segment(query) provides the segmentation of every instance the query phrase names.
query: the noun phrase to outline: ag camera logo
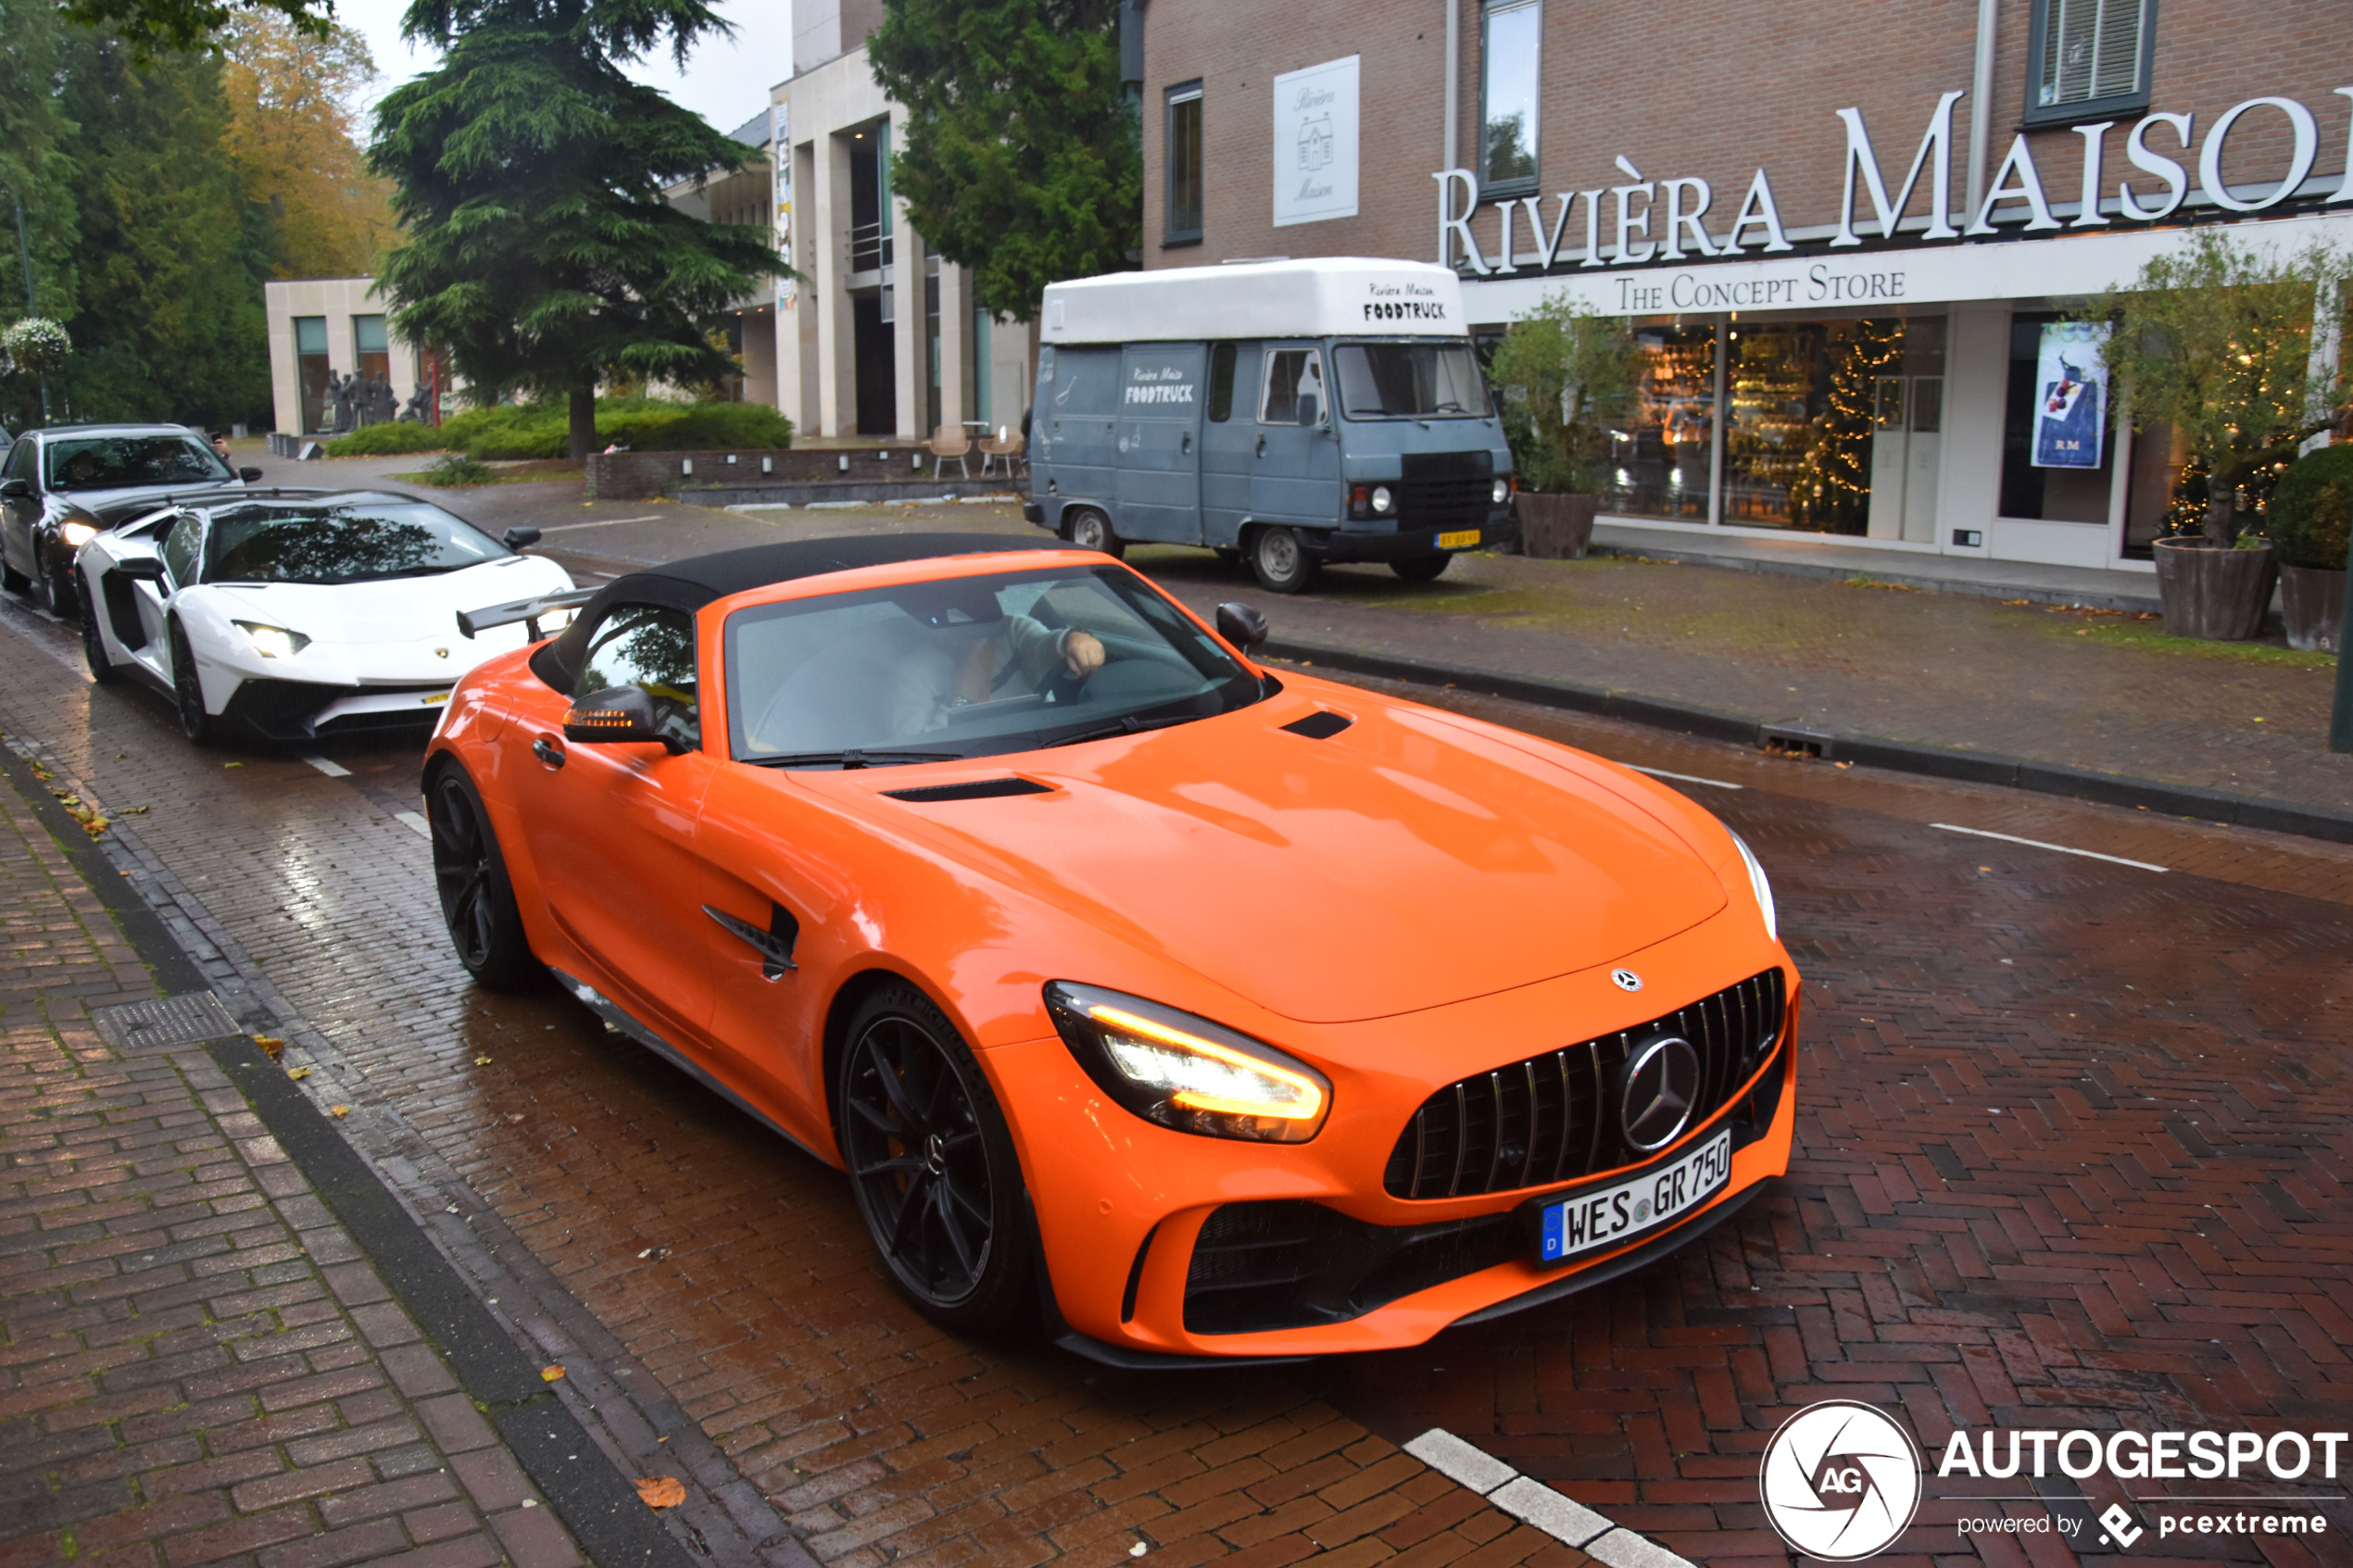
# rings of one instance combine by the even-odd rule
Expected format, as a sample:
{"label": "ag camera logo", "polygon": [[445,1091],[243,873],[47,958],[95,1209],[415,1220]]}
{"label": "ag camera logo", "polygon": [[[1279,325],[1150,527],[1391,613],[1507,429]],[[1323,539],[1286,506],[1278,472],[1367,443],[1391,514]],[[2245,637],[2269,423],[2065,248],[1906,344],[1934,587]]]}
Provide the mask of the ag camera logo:
{"label": "ag camera logo", "polygon": [[1768,1444],[1760,1472],[1760,1493],[1769,1521],[1784,1540],[1799,1553],[1828,1561],[1847,1562],[1871,1557],[1893,1544],[1911,1524],[1922,1496],[1924,1465],[1910,1434],[1878,1408],[1856,1401],[1831,1400],[1810,1405],[1784,1421]]}

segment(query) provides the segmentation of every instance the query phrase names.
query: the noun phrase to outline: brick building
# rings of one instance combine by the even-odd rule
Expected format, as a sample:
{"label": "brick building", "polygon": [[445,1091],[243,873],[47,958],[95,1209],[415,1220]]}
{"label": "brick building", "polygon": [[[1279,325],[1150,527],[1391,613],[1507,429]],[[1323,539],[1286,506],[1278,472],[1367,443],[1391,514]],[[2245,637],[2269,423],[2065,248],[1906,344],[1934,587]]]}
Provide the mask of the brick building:
{"label": "brick building", "polygon": [[1632,320],[1646,369],[1605,468],[1604,514],[1672,527],[1854,533],[1888,547],[2090,566],[2143,566],[2180,466],[2171,432],[2112,420],[2095,332],[2067,316],[2203,223],[2292,249],[2316,239],[2353,245],[2353,69],[2300,13],[2195,0],[1917,0],[1869,8],[1702,1],[1667,13],[1591,0],[1302,0],[1283,6],[1131,0],[1128,66],[1143,94],[1147,269],[1279,256],[1362,255],[1437,260],[1462,272],[1473,324],[1489,334],[1555,293]]}

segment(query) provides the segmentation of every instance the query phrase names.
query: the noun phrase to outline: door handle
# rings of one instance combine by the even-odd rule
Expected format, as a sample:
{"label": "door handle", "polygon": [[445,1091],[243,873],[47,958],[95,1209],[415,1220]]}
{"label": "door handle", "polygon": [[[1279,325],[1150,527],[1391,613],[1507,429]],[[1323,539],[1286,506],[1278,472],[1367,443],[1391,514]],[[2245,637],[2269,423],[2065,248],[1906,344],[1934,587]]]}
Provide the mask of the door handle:
{"label": "door handle", "polygon": [[1182,437],[1180,450],[1182,454],[1189,455],[1192,449],[1192,435],[1189,433],[1185,433]]}
{"label": "door handle", "polygon": [[564,751],[554,744],[550,736],[543,735],[534,741],[531,747],[532,754],[542,762],[552,768],[560,769],[567,759]]}
{"label": "door handle", "polygon": [[1263,459],[1265,449],[1265,437],[1262,434],[1257,437],[1255,456]]}

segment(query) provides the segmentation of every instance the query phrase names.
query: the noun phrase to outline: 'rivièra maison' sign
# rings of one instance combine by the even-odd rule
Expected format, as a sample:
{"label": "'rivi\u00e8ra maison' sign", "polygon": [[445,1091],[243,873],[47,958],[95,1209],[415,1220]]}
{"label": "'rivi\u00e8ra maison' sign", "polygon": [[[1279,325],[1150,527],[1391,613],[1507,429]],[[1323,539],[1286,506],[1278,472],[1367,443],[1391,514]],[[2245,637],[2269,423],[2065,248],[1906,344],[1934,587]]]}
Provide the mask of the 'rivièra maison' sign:
{"label": "'rivi\u00e8ra maison' sign", "polygon": [[[2017,134],[1973,214],[1954,213],[1950,189],[1954,107],[1965,94],[1954,90],[1939,99],[1901,187],[1891,196],[1861,111],[1854,107],[1835,111],[1846,132],[1841,208],[1828,248],[1862,245],[1867,234],[1891,240],[1925,172],[1930,183],[1930,215],[1916,237],[1927,242],[1994,234],[2007,227],[2026,232],[2099,228],[2118,220],[2151,224],[2174,213],[2189,196],[2191,174],[2183,165],[2196,144],[2196,179],[2205,199],[2224,211],[2254,214],[2288,200],[2309,178],[2319,155],[2320,130],[2313,111],[2295,98],[2265,95],[2238,104],[2214,120],[2197,143],[2193,115],[2157,111],[2139,119],[2121,136],[2124,159],[2135,172],[2118,179],[2108,201],[2106,173],[2113,121],[2073,127],[2084,144],[2078,213],[2068,223],[2054,215],[2026,133]],[[1702,177],[1648,179],[1623,155],[1614,160],[1626,182],[1557,193],[1549,224],[1541,195],[1491,203],[1490,250],[1472,232],[1478,214],[1477,178],[1468,169],[1439,171],[1439,262],[1485,276],[1550,270],[1560,265],[1596,269],[1741,256],[1755,245],[1760,254],[1793,251],[1767,169],[1758,168],[1727,230],[1711,230],[1712,188]],[[2229,187],[2221,176],[2223,150],[2235,128],[2260,115],[2284,118],[2292,132],[2293,151],[2277,184]],[[2353,202],[2353,129],[2349,129],[2347,175],[2326,202]],[[1857,214],[1857,183],[1870,210]],[[2334,92],[2353,100],[2353,86]]]}

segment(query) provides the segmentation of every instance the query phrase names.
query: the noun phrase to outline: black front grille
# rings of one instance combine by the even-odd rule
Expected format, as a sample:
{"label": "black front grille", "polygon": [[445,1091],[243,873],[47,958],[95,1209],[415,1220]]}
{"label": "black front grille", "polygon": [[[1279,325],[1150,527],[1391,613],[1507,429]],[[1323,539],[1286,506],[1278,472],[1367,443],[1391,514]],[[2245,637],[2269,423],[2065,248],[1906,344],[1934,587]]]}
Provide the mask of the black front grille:
{"label": "black front grille", "polygon": [[1481,527],[1493,509],[1491,477],[1415,480],[1400,481],[1398,519],[1400,529]]}
{"label": "black front grille", "polygon": [[1363,1223],[1311,1200],[1279,1200],[1223,1205],[1208,1217],[1196,1240],[1188,1274],[1183,1320],[1189,1332],[1206,1334],[1262,1332],[1344,1321],[1416,1292],[1526,1254],[1529,1247],[1525,1217],[1516,1212],[1416,1226],[1392,1227]]}
{"label": "black front grille", "polygon": [[1385,1168],[1384,1187],[1393,1197],[1416,1200],[1470,1196],[1563,1182],[1643,1159],[1624,1143],[1613,1103],[1617,1073],[1637,1044],[1661,1033],[1679,1034],[1697,1049],[1701,1062],[1701,1089],[1690,1124],[1695,1127],[1709,1118],[1758,1066],[1780,1033],[1786,1010],[1783,973],[1776,967],[1632,1030],[1618,1032],[1466,1078],[1431,1094],[1406,1125]]}

